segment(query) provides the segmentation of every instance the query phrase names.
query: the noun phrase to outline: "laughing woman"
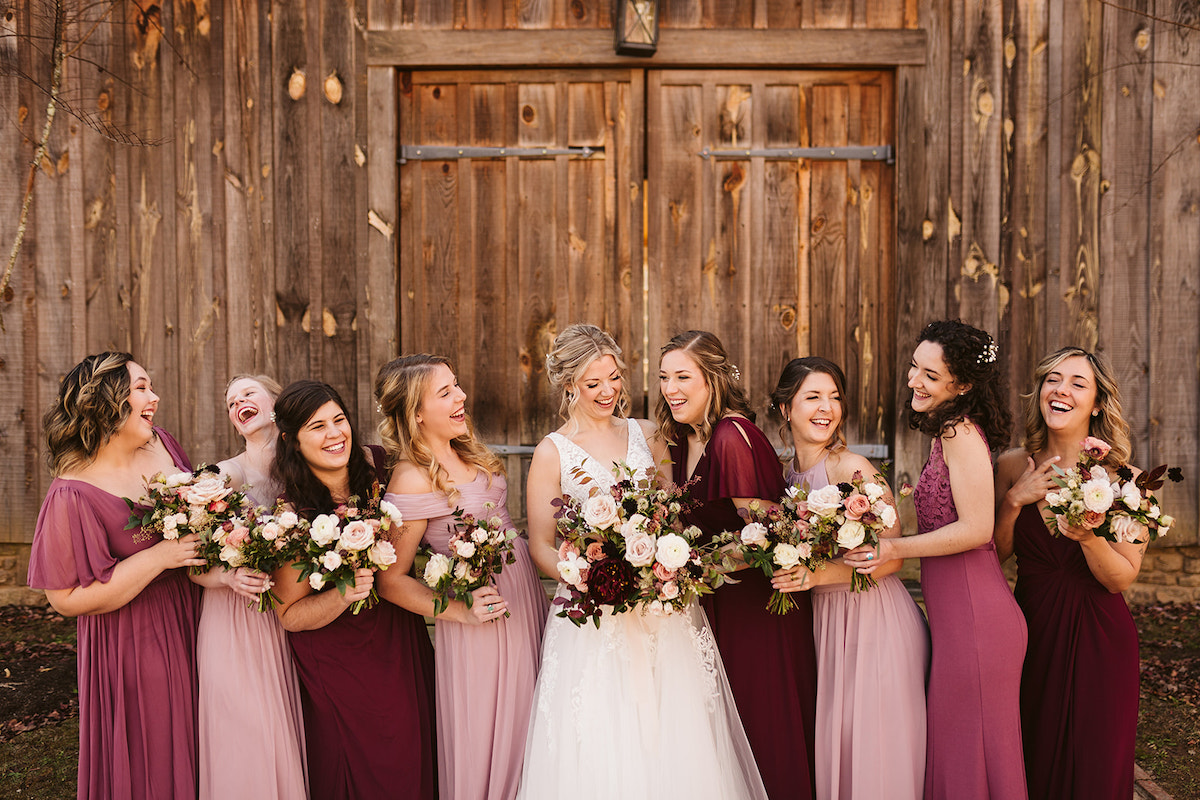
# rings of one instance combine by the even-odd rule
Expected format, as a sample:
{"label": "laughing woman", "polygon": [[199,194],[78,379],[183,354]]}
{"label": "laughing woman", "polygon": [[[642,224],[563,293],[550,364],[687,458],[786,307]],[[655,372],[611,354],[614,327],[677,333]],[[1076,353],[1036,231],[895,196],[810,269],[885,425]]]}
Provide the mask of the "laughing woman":
{"label": "laughing woman", "polygon": [[[270,587],[269,576],[243,568],[232,570],[214,569],[192,579],[205,587],[198,635],[200,788],[200,800],[258,800],[304,798],[307,794],[304,735],[299,686],[287,638],[275,614],[259,612],[254,605],[260,592]],[[278,432],[272,418],[275,399],[281,388],[272,378],[260,376],[236,376],[229,384],[225,396],[228,418],[245,442],[245,451],[217,465],[237,489],[242,486],[251,505],[273,506],[279,494],[278,484],[269,477]]]}
{"label": "laughing woman", "polygon": [[[531,561],[526,540],[518,537],[512,545],[516,562],[505,566],[493,585],[475,590],[471,609],[457,599],[436,619],[435,643],[439,792],[442,800],[514,800],[519,784],[548,602]],[[398,507],[405,522],[397,548],[398,563],[378,577],[380,592],[415,612],[434,617],[432,590],[408,574],[422,540],[439,553],[449,555],[449,539],[457,532],[456,507],[480,519],[498,516],[505,528],[513,528],[507,507],[507,486],[501,460],[476,439],[466,414],[466,398],[446,358],[427,355],[412,355],[393,360],[379,370],[374,391],[384,417],[379,432],[394,468],[386,499]]]}
{"label": "laughing woman", "polygon": [[185,568],[205,563],[195,556],[198,539],[193,533],[172,541],[137,527],[126,529],[131,501],[144,496],[147,477],[192,469],[177,441],[152,423],[159,402],[146,371],[126,353],[107,352],[85,358],[63,379],[57,399],[44,418],[53,480],[40,511],[31,552],[28,585],[45,590],[50,603],[61,615],[78,617],[78,665],[80,724],[78,797],[87,799],[146,800],[195,798],[196,794],[196,632],[200,591],[188,580]]}
{"label": "laughing woman", "polygon": [[[275,572],[277,611],[290,642],[301,681],[311,796],[325,800],[372,800],[398,797],[431,800],[436,796],[433,756],[433,652],[422,618],[383,600],[356,615],[348,611],[350,604],[368,598],[376,576],[371,569],[358,569],[355,585],[343,593],[332,587],[315,593],[307,581],[297,581],[293,565],[285,565]],[[288,386],[275,402],[278,436],[273,474],[293,511],[308,520],[330,513],[353,497],[371,498],[388,480],[382,447],[362,448],[340,395],[329,384],[300,380]]]}

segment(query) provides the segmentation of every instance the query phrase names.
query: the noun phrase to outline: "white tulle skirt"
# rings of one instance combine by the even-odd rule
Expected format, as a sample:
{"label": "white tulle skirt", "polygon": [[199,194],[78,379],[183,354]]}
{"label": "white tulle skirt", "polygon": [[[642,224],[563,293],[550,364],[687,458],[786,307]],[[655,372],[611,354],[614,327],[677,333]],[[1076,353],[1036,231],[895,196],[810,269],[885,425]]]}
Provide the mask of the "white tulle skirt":
{"label": "white tulle skirt", "polygon": [[731,800],[767,797],[742,726],[708,622],[694,601],[685,611],[671,614],[631,613],[603,616],[598,630],[591,622],[580,628],[552,611],[544,634],[542,658],[518,799],[537,800],[637,798]]}

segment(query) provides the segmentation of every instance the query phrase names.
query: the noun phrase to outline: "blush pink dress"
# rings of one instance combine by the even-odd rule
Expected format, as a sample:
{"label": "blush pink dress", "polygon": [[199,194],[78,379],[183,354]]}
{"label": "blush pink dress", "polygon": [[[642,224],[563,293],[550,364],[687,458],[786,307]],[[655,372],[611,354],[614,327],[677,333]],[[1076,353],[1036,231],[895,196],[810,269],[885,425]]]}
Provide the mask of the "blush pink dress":
{"label": "blush pink dress", "polygon": [[[186,569],[170,569],[161,573],[128,603],[115,611],[77,617],[80,730],[78,798],[89,800],[191,800],[197,793],[196,700],[196,634],[201,592],[188,578]],[[125,527],[131,512],[125,500],[83,481],[58,478],[52,482],[39,514],[31,552],[28,585],[42,589],[67,589],[108,582],[119,562],[162,541],[160,534]],[[192,469],[180,445],[165,431],[155,429],[180,471]]]}
{"label": "blush pink dress", "polygon": [[[540,659],[541,638],[550,605],[531,560],[525,538],[514,541],[515,563],[506,565],[494,581],[512,616],[477,626],[442,620],[435,622],[435,659],[439,795],[442,800],[511,800],[515,798],[520,780],[530,715]],[[507,508],[507,484],[503,475],[489,476],[480,470],[472,482],[459,486],[459,496],[451,503],[443,492],[385,495],[400,511],[405,520],[427,520],[424,541],[439,553],[449,555],[448,543],[455,529],[454,506],[480,518],[499,516],[506,527],[513,527]]]}
{"label": "blush pink dress", "polygon": [[[934,800],[1023,800],[1027,797],[1021,735],[1019,700],[1021,676],[1027,641],[1026,623],[1002,573],[992,540],[963,553],[921,558],[921,581],[930,627],[932,654],[927,694],[927,733],[925,797]],[[936,438],[914,494],[919,534],[935,530],[958,520],[940,437]]]}
{"label": "blush pink dress", "polygon": [[[926,737],[925,683],[929,664],[929,633],[924,618],[897,575],[878,578],[876,586],[867,591],[851,592],[849,583],[818,585],[811,590],[817,665],[816,736],[815,747],[816,797],[831,800],[917,800],[923,796]],[[788,469],[787,483],[813,490],[829,485],[825,459],[803,473]]]}

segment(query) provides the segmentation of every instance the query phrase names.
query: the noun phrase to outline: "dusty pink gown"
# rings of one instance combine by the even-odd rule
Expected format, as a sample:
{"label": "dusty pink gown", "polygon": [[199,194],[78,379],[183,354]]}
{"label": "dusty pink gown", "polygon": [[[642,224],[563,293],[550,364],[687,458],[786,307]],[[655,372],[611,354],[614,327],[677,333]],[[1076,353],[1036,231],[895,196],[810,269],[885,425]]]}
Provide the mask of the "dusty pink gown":
{"label": "dusty pink gown", "polygon": [[[540,657],[541,638],[550,605],[529,556],[526,539],[517,538],[514,548],[517,562],[505,566],[495,583],[512,616],[481,625],[466,625],[450,621],[438,621],[435,626],[435,658],[439,795],[444,800],[511,800],[515,798],[521,776],[525,745]],[[503,475],[489,477],[480,470],[473,482],[458,487],[460,494],[451,505],[440,491],[420,494],[387,494],[385,498],[395,504],[406,520],[427,520],[424,539],[436,552],[449,555],[448,543],[455,530],[454,505],[478,517],[500,516],[508,527],[513,527],[507,509],[507,485]]]}
{"label": "dusty pink gown", "polygon": [[[296,671],[285,633],[274,611],[260,612],[250,602],[225,586],[204,589],[197,643],[199,687],[199,787],[201,800],[298,800],[308,796],[302,706]],[[271,503],[274,497],[260,498],[247,494],[250,503]]]}
{"label": "dusty pink gown", "polygon": [[[921,558],[921,581],[930,627],[932,654],[927,694],[927,741],[925,797],[931,800],[1023,800],[1027,796],[1022,748],[1019,704],[1020,684],[1027,639],[1026,623],[1000,568],[993,541],[962,553]],[[914,494],[919,534],[934,530],[958,520],[940,437],[936,438]]]}
{"label": "dusty pink gown", "polygon": [[[811,591],[817,664],[816,736],[816,797],[832,800],[916,800],[923,795],[926,737],[925,681],[929,663],[929,635],[925,619],[895,574],[879,578],[876,586],[865,592],[852,592],[848,583],[815,586]],[[789,468],[786,482],[813,490],[829,485],[825,459],[800,474]]]}
{"label": "dusty pink gown", "polygon": [[[200,592],[182,568],[164,571],[127,604],[111,612],[77,617],[80,726],[78,797],[88,800],[157,800],[195,798],[197,790],[196,747],[196,635]],[[39,513],[30,559],[28,585],[42,589],[68,589],[109,581],[118,562],[159,543],[161,536],[138,528],[124,529],[131,512],[125,500],[85,482],[59,478],[52,482]],[[166,431],[155,429],[180,471],[192,469],[178,443]]]}

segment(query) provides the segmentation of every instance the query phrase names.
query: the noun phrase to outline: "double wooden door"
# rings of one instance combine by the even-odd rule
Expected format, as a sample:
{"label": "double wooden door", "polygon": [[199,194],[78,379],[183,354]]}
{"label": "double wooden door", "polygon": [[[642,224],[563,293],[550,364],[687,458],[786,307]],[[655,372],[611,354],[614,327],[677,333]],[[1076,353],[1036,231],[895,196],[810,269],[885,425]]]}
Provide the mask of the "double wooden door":
{"label": "double wooden door", "polygon": [[[886,148],[895,132],[891,73],[856,71],[754,71],[532,70],[506,72],[414,72],[403,75],[400,102],[401,133],[399,271],[400,345],[402,352],[437,352],[453,359],[483,437],[494,444],[532,445],[559,423],[544,371],[545,354],[556,333],[575,321],[590,321],[611,331],[626,354],[637,413],[651,412],[657,392],[658,349],[673,333],[698,327],[718,333],[738,364],[756,410],[763,413],[778,373],[791,357],[818,353],[840,362],[848,374],[850,438],[860,444],[888,445],[894,416],[894,169],[884,160],[845,160],[843,147]],[[830,148],[837,160],[791,157],[788,148]]]}

